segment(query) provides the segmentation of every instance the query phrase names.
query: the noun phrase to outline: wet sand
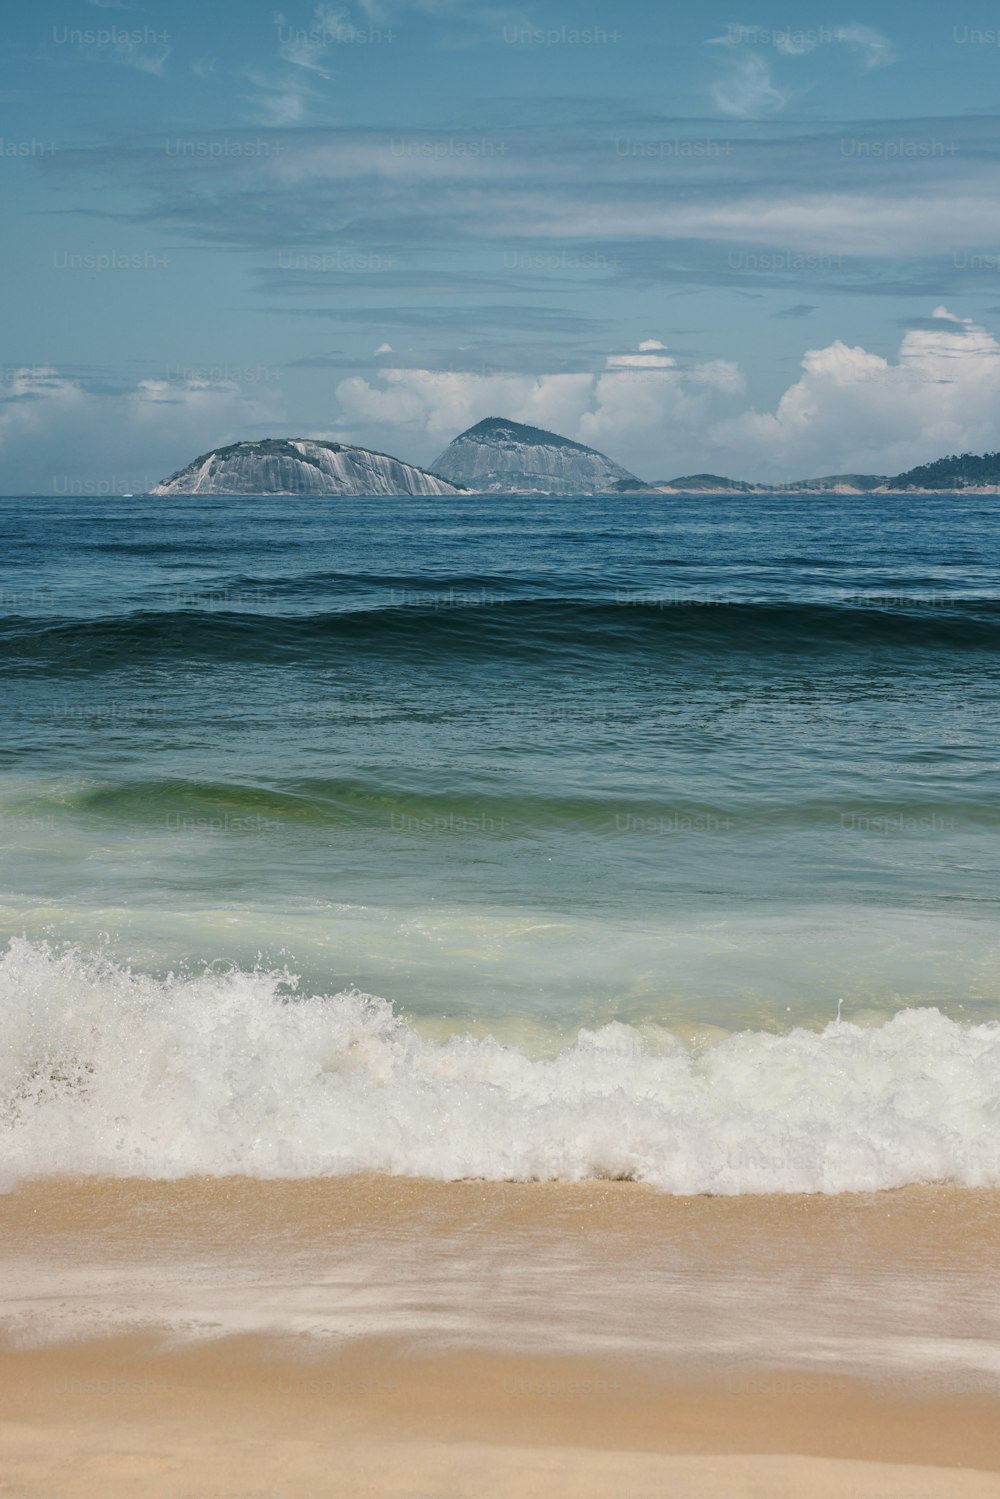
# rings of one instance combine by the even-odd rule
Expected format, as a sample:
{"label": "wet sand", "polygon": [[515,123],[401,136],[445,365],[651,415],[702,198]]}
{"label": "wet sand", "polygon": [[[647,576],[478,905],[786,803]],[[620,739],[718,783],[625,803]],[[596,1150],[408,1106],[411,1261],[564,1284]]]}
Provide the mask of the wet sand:
{"label": "wet sand", "polygon": [[1000,1496],[1000,1192],[931,1187],[860,1196],[671,1198],[630,1183],[535,1184],[441,1183],[368,1176],[304,1182],[40,1180],[0,1197],[0,1259],[4,1312],[0,1365],[0,1495],[44,1499],[149,1495],[153,1499],[286,1499],[329,1494],[461,1499],[567,1494],[617,1499],[799,1495]]}

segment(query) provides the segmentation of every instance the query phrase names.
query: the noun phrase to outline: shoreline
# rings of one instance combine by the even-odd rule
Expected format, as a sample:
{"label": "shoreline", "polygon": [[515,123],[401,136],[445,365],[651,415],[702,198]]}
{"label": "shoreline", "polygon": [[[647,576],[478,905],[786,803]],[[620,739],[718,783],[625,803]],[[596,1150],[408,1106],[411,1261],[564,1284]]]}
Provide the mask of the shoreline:
{"label": "shoreline", "polygon": [[327,1493],[433,1499],[508,1499],[518,1494],[735,1499],[798,1495],[962,1499],[1000,1493],[1000,1190],[939,1186],[840,1196],[670,1197],[632,1182],[452,1183],[368,1175],[317,1180],[37,1178],[0,1197],[0,1272],[4,1273],[6,1318],[0,1353],[0,1492],[24,1499],[132,1499],[308,1499]]}

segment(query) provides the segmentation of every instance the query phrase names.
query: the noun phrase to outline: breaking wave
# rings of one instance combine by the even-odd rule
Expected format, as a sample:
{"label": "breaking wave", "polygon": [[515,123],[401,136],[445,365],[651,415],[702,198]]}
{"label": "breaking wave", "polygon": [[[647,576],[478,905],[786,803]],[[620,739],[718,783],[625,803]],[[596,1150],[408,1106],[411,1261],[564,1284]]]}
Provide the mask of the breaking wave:
{"label": "breaking wave", "polygon": [[0,1136],[4,1181],[50,1173],[99,1173],[166,1178],[198,1174],[301,1177],[369,1171],[444,1179],[540,1180],[633,1178],[674,1194],[861,1191],[932,1181],[1000,1185],[1000,1022],[961,1026],[934,1009],[905,1009],[880,1028],[836,1021],[820,1032],[800,1028],[781,1034],[742,1031],[700,1046],[686,1045],[665,1027],[610,1024],[578,1034],[557,1056],[538,1060],[516,1046],[461,1034],[433,1041],[394,1012],[388,1000],[355,992],[300,997],[295,976],[275,971],[211,971],[157,980],[80,951],[16,939],[0,959],[0,1019],[7,1042],[0,1061]]}

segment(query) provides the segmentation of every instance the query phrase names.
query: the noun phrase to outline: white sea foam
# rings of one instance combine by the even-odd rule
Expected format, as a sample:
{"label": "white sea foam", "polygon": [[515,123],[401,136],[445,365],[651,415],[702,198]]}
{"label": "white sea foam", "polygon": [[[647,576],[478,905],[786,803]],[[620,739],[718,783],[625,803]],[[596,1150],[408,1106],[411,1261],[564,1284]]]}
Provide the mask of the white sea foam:
{"label": "white sea foam", "polygon": [[674,1193],[866,1190],[934,1180],[1000,1185],[1000,1022],[961,1026],[934,1009],[905,1009],[882,1027],[836,1022],[819,1032],[799,1028],[782,1035],[748,1031],[690,1047],[669,1031],[614,1024],[580,1032],[557,1056],[541,1059],[489,1038],[430,1039],[399,1018],[386,1000],[354,992],[290,999],[287,974],[233,971],[161,981],[80,953],[17,939],[0,959],[0,1023],[6,1041],[0,1061],[0,1173],[8,1181],[31,1174],[74,1172],[167,1177],[200,1173],[303,1176],[370,1170],[437,1178],[562,1179],[633,1177]]}

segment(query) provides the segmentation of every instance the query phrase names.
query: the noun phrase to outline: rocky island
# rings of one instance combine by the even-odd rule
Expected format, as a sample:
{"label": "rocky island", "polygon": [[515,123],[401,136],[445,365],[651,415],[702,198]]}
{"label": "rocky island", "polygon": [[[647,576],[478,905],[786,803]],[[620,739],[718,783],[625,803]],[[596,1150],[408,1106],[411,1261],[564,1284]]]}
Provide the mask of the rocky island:
{"label": "rocky island", "polygon": [[415,496],[456,495],[463,487],[387,455],[331,441],[296,439],[267,439],[241,442],[204,454],[154,487],[151,494],[162,496],[191,494],[224,495]]}
{"label": "rocky island", "polygon": [[647,486],[604,454],[552,432],[502,418],[486,418],[457,436],[431,465],[435,473],[475,493],[508,493],[574,496],[645,491]]}

